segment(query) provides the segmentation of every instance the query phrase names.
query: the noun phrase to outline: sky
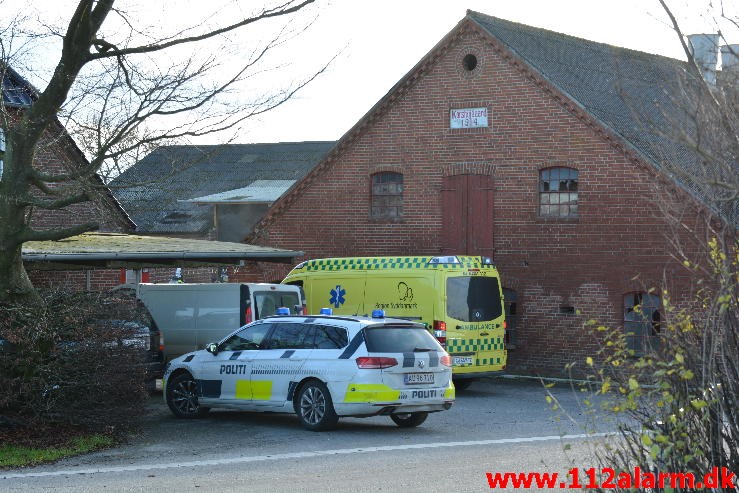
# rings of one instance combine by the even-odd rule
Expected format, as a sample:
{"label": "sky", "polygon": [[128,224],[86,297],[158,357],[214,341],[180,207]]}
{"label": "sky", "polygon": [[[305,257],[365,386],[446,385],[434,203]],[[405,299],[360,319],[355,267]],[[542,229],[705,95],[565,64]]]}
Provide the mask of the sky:
{"label": "sky", "polygon": [[[287,82],[301,80],[335,56],[327,70],[289,101],[277,108],[247,123],[231,141],[239,143],[337,140],[355,124],[369,109],[458,23],[469,9],[505,19],[604,43],[677,58],[684,58],[680,44],[657,0],[351,0],[320,0],[304,17],[313,21],[307,30],[286,44],[280,68],[272,74]],[[132,11],[134,16],[140,15],[156,23],[190,22],[202,14],[198,10],[205,2],[180,0],[149,0],[146,4],[151,11]],[[667,0],[686,33],[715,32],[714,12],[707,7],[709,0]],[[56,14],[61,20],[65,13],[54,10],[75,4],[69,0],[31,0],[27,2],[5,1],[4,6],[22,5],[22,9],[37,9],[47,15]],[[217,143],[221,137],[210,136],[201,143]],[[736,16],[736,4],[725,4]],[[54,58],[54,50],[49,50],[48,62]],[[730,39],[730,43],[739,43],[739,39]],[[183,7],[173,11],[174,4]],[[43,87],[42,80],[33,82]],[[240,8],[248,4],[242,0]]]}

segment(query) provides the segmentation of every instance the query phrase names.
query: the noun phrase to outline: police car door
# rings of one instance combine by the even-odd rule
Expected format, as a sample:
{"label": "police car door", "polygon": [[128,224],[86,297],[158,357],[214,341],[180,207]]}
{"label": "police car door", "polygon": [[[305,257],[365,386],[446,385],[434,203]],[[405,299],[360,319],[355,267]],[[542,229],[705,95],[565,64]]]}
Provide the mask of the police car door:
{"label": "police car door", "polygon": [[[262,344],[272,327],[271,323],[257,323],[240,329],[220,343],[216,355],[205,353],[202,366],[201,385],[203,398],[218,397],[222,400],[234,403],[245,403],[253,399],[253,393],[250,380],[252,361],[259,352]],[[215,387],[219,387],[218,396],[215,391]]]}
{"label": "police car door", "polygon": [[301,370],[307,357],[309,357],[313,343],[313,333],[310,324],[294,322],[284,322],[274,321],[274,328],[265,344],[265,348],[259,351],[252,362],[251,381],[254,403],[258,405],[271,405],[282,406],[288,400],[288,396],[300,380]]}

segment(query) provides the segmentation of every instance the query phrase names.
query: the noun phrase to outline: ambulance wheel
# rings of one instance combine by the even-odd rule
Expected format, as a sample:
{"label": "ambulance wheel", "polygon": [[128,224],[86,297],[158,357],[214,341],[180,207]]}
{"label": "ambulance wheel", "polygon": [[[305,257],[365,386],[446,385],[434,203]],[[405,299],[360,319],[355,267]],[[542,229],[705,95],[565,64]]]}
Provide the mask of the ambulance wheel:
{"label": "ambulance wheel", "polygon": [[469,388],[470,386],[474,381],[474,379],[464,379],[460,380],[454,380],[453,382],[456,390],[464,391],[465,390]]}
{"label": "ambulance wheel", "polygon": [[302,385],[294,401],[294,409],[303,427],[312,431],[319,431],[328,430],[334,428],[338,421],[338,417],[335,412],[330,394],[325,384],[317,380],[311,380]]}
{"label": "ambulance wheel", "polygon": [[166,388],[166,401],[171,411],[176,417],[181,418],[189,419],[201,417],[207,413],[209,409],[199,405],[198,398],[197,381],[188,373],[181,373],[168,380]]}
{"label": "ambulance wheel", "polygon": [[417,412],[413,413],[391,414],[390,417],[395,423],[398,427],[403,428],[407,428],[416,427],[423,423],[426,419],[428,415],[428,412]]}

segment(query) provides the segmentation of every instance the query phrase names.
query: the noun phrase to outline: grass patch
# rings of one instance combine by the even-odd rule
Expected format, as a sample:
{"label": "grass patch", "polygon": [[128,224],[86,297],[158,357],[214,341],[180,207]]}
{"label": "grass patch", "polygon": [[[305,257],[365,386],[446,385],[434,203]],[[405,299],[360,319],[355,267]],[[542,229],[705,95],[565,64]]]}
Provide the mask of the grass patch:
{"label": "grass patch", "polygon": [[62,458],[81,454],[108,447],[114,444],[115,440],[109,436],[101,434],[93,434],[72,439],[66,445],[60,446],[54,446],[46,448],[35,448],[13,445],[4,445],[0,446],[0,468],[10,468],[30,466],[45,462],[55,461]]}

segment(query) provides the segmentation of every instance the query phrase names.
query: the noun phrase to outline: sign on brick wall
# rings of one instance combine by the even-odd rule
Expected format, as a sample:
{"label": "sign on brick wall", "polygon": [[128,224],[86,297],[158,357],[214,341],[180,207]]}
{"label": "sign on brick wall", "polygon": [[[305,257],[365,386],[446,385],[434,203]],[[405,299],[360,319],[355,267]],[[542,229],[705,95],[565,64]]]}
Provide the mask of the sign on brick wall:
{"label": "sign on brick wall", "polygon": [[481,108],[476,108],[454,109],[450,109],[450,129],[472,128],[488,127],[488,111],[486,107]]}

